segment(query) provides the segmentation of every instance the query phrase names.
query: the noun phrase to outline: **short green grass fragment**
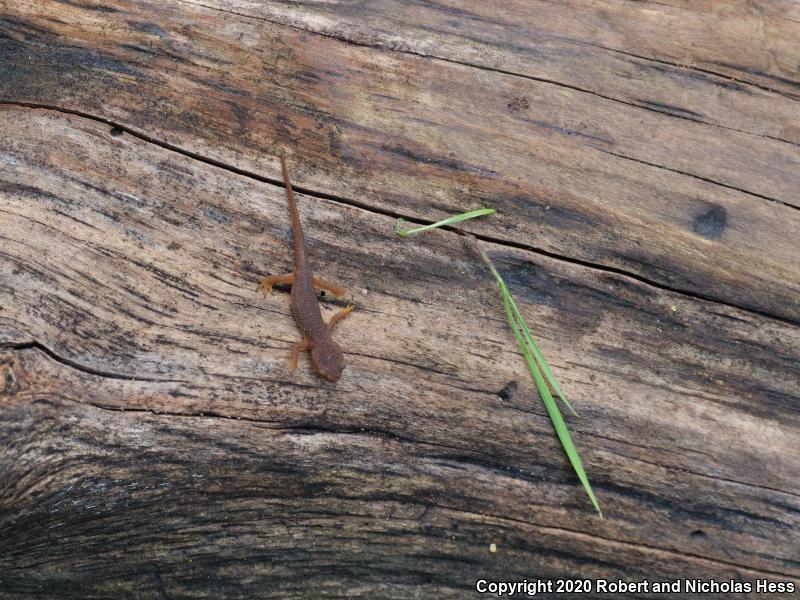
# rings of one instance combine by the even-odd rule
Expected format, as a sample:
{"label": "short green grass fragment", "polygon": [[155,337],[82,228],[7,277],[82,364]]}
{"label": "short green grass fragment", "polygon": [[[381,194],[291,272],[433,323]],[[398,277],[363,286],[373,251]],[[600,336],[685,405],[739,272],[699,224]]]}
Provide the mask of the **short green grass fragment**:
{"label": "short green grass fragment", "polygon": [[397,218],[395,229],[396,234],[402,237],[406,237],[437,228],[477,217],[491,214],[495,212],[495,209],[487,208],[483,208],[471,211],[449,217],[436,223],[409,230],[402,230],[401,228],[404,218]]}

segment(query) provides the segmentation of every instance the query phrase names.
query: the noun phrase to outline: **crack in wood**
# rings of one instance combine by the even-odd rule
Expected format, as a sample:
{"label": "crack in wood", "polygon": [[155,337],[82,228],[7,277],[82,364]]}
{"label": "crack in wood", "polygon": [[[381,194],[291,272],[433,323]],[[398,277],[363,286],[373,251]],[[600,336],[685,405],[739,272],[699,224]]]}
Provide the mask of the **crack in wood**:
{"label": "crack in wood", "polygon": [[[800,96],[779,90],[754,82],[734,77],[715,71],[691,65],[685,65],[651,57],[648,57],[595,43],[587,42],[581,42],[586,45],[635,58],[668,66],[711,75],[726,80],[732,81],[757,88],[796,101],[800,101]],[[797,82],[789,80],[793,84],[798,86]],[[775,138],[781,141],[788,141],[779,138]]]}
{"label": "crack in wood", "polygon": [[[665,284],[625,269],[572,257],[546,250],[530,245],[483,234],[474,233],[478,239],[511,248],[515,248],[607,273],[612,273],[626,277],[655,288],[696,299],[715,303],[782,322],[794,326],[800,327],[800,319],[793,319],[771,313],[761,309],[740,304],[717,297]],[[0,105],[21,107],[36,110],[47,110],[75,116],[104,124],[125,132],[145,142],[235,174],[278,187],[284,187],[282,181],[246,170],[157,139],[147,134],[106,118],[76,110],[47,104],[9,100],[0,100]],[[422,224],[430,224],[434,222],[403,215],[397,212],[375,207],[360,201],[299,186],[293,185],[296,191],[309,196],[328,200],[393,218],[402,218],[410,222]],[[798,208],[775,199],[745,191],[698,176],[621,155],[614,155],[620,158],[642,163],[651,166],[725,187],[796,209]],[[446,225],[442,229],[458,233],[460,229]],[[596,147],[598,151],[608,154],[614,154]]]}
{"label": "crack in wood", "polygon": [[717,181],[709,178],[650,162],[621,154],[606,150],[600,147],[595,147],[599,152],[641,164],[664,170],[684,176],[690,177],[708,183],[716,185],[742,193],[756,197],[785,206],[794,210],[800,210],[800,206],[778,199]]}
{"label": "crack in wood", "polygon": [[36,341],[28,341],[20,343],[0,343],[0,351],[7,350],[16,351],[20,351],[28,349],[34,349],[43,353],[56,362],[81,372],[88,374],[111,379],[159,383],[183,383],[188,384],[193,382],[185,380],[147,378],[124,374],[110,372],[86,366],[79,363],[71,359],[61,356],[40,342]]}

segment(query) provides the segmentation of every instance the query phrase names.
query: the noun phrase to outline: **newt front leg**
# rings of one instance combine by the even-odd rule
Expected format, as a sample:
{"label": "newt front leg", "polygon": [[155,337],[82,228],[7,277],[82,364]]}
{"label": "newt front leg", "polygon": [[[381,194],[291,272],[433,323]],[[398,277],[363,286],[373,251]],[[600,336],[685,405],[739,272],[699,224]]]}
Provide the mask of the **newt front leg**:
{"label": "newt front leg", "polygon": [[349,315],[354,308],[355,307],[351,304],[346,307],[331,317],[327,325],[328,332],[331,332],[337,322]]}

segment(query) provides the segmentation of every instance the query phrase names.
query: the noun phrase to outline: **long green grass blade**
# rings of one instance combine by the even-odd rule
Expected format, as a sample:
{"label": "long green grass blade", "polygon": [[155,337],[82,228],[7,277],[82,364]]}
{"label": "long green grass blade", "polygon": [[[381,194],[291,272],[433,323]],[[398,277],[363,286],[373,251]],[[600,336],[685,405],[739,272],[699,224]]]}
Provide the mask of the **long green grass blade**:
{"label": "long green grass blade", "polygon": [[552,388],[567,408],[577,417],[578,414],[561,390],[552,371],[534,340],[511,295],[504,283],[501,288],[501,292],[508,297],[513,312],[516,320],[523,332],[527,343],[532,351],[537,363],[541,369]]}
{"label": "long green grass blade", "polygon": [[[569,410],[578,415],[561,390],[550,368],[532,336],[508,288],[486,253],[482,250],[473,236],[465,234],[468,240],[485,262],[495,278],[501,293],[508,322],[514,334],[543,403],[559,440],[572,466],[598,515],[602,519],[603,515],[566,424],[551,391],[551,387]],[[396,232],[400,237],[405,237],[446,225],[495,212],[493,209],[480,209],[451,217],[434,224],[407,231],[400,230],[403,219],[397,219]]]}
{"label": "long green grass blade", "polygon": [[484,260],[487,264],[496,280],[503,296],[508,298],[516,321],[520,324],[522,330],[526,341],[530,347],[537,362],[549,383],[558,396],[569,410],[577,417],[578,414],[561,390],[552,371],[546,361],[538,346],[533,339],[530,331],[520,313],[504,281],[496,270],[491,262],[484,255]]}
{"label": "long green grass blade", "polygon": [[589,482],[573,441],[562,416],[534,358],[528,348],[521,329],[516,322],[509,301],[511,297],[503,294],[504,306],[508,320],[524,356],[527,365],[559,439],[577,475],[599,516],[603,518],[602,512]]}
{"label": "long green grass blade", "polygon": [[[549,367],[540,369],[540,364],[546,366],[543,356],[540,363],[534,355],[542,355],[533,341],[530,332],[515,303],[504,281],[488,257],[478,245],[476,239],[470,238],[473,244],[482,257],[496,280],[503,299],[504,307],[509,324],[517,340],[537,389],[541,397],[557,435],[572,466],[599,516],[603,518],[602,512],[587,477],[576,448],[562,416],[548,386],[548,381],[552,384],[555,380]],[[542,373],[551,373],[546,381]],[[565,399],[562,395],[562,400],[569,406]],[[554,387],[558,393],[558,388]]]}
{"label": "long green grass blade", "polygon": [[402,230],[401,226],[404,221],[401,217],[397,219],[395,228],[396,234],[402,237],[406,237],[437,228],[477,217],[494,213],[496,209],[486,208],[482,208],[452,216],[436,223],[409,230]]}

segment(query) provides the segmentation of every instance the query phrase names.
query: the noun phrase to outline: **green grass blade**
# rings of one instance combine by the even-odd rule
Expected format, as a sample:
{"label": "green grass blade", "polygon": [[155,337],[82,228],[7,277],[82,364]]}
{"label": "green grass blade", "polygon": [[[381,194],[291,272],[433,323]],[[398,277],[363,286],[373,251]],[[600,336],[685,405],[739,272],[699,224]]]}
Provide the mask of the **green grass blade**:
{"label": "green grass blade", "polygon": [[[467,239],[482,258],[495,278],[501,293],[508,322],[514,334],[535,384],[555,431],[570,462],[591,502],[601,519],[603,515],[566,424],[551,391],[551,386],[568,409],[577,414],[561,390],[550,368],[532,336],[504,281],[487,255],[472,235],[465,234]],[[400,230],[403,219],[397,219],[396,232],[401,238],[446,225],[495,212],[493,209],[480,209],[451,217],[434,224],[407,231]]]}
{"label": "green grass blade", "polygon": [[[599,516],[603,518],[602,512],[589,482],[573,441],[566,425],[544,377],[540,371],[538,362],[532,353],[532,348],[539,348],[532,342],[529,350],[528,338],[533,341],[528,328],[518,309],[504,281],[489,258],[479,245],[474,237],[468,236],[469,240],[487,265],[496,280],[502,296],[507,319],[521,349],[525,360],[535,384],[544,404],[557,435],[572,466]],[[542,356],[542,364],[546,363]]]}
{"label": "green grass blade", "polygon": [[503,282],[501,290],[508,298],[516,320],[523,332],[527,343],[532,351],[537,363],[541,369],[550,385],[567,408],[577,417],[578,414],[561,390],[552,371],[534,340],[509,291]]}
{"label": "green grass blade", "polygon": [[409,230],[402,230],[401,226],[404,221],[401,217],[397,219],[395,228],[396,234],[402,237],[406,237],[437,228],[477,217],[494,213],[496,209],[486,208],[482,208],[452,216],[436,223]]}
{"label": "green grass blade", "polygon": [[520,325],[527,343],[530,347],[537,362],[549,383],[558,396],[569,410],[577,417],[578,414],[561,390],[553,373],[546,361],[538,346],[533,339],[530,331],[520,313],[504,281],[487,257],[483,256],[484,260],[488,264],[491,271],[497,282],[504,297],[508,297],[515,319]]}
{"label": "green grass blade", "polygon": [[510,303],[511,297],[503,292],[504,306],[507,318],[525,358],[527,365],[559,439],[570,462],[599,516],[603,518],[602,512],[589,482],[573,441],[556,403],[534,358],[528,348],[522,332],[515,319]]}

